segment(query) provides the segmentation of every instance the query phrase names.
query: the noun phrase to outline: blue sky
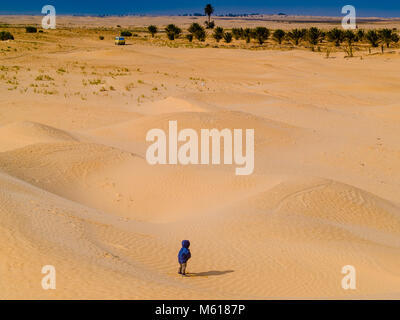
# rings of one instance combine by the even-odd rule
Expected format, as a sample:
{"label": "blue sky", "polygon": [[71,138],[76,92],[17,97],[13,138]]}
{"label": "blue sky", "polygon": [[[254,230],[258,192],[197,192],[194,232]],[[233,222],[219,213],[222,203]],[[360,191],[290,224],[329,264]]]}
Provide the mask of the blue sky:
{"label": "blue sky", "polygon": [[[128,0],[55,0],[46,0],[42,1],[34,0],[20,0],[16,1],[0,0],[0,14],[19,13],[40,14],[42,6],[47,4],[51,4],[55,6],[58,14],[174,14],[178,14],[198,12],[202,12],[204,5],[209,1],[189,0],[171,0],[167,1],[163,0],[144,1]],[[400,0],[383,0],[377,1],[355,0],[344,1],[330,0],[306,0],[302,1],[290,0],[277,0],[273,1],[263,0],[221,0],[217,1],[210,1],[216,9],[216,14],[235,13],[263,13],[267,14],[283,12],[290,14],[299,14],[341,16],[341,8],[345,5],[350,4],[356,7],[358,16],[367,16],[400,17]]]}

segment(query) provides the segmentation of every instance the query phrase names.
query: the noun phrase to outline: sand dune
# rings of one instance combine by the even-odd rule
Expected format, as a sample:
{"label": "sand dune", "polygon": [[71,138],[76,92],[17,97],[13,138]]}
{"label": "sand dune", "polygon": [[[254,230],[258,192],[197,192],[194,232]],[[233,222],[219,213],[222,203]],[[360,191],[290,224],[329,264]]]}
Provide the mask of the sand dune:
{"label": "sand dune", "polygon": [[[171,48],[142,43],[120,48],[91,34],[82,41],[83,33],[44,33],[34,52],[24,53],[27,39],[15,43],[17,51],[3,54],[0,84],[0,299],[57,299],[189,299],[360,298],[400,298],[400,272],[398,266],[400,250],[400,148],[398,70],[400,62],[398,50],[382,55],[369,55],[367,51],[357,51],[355,59],[344,59],[342,52],[333,52],[328,60],[323,53],[300,50],[254,50],[211,48]],[[178,129],[255,129],[255,170],[251,176],[235,176],[235,165],[149,165],[145,159],[147,131],[156,128],[168,131],[169,121],[178,121]],[[188,264],[189,278],[178,277],[176,256],[182,239],[191,239],[192,258]],[[46,291],[41,288],[41,267],[53,264],[57,270],[57,289]],[[344,265],[353,265],[357,271],[357,289],[345,291],[341,285]],[[85,25],[98,25],[100,21],[76,17],[71,19]],[[164,23],[168,18],[137,18],[145,24],[148,19]],[[221,23],[232,26],[240,22],[221,19]],[[116,18],[104,18],[109,25],[117,24]],[[10,87],[10,83],[18,83],[16,90]],[[280,23],[266,19],[272,26]],[[190,22],[182,17],[182,26]],[[128,26],[132,21],[122,18]],[[306,24],[300,21],[290,26]]]}
{"label": "sand dune", "polygon": [[193,112],[204,112],[208,110],[203,107],[195,103],[192,103],[186,99],[179,98],[173,97],[168,97],[159,101],[147,103],[143,105],[143,114],[155,114],[157,115],[166,113]]}
{"label": "sand dune", "polygon": [[[158,128],[164,130],[167,134],[169,131],[169,121],[176,121],[178,126],[178,130],[189,128],[193,129],[199,132],[203,129],[215,129],[222,130],[226,128],[235,129],[240,129],[253,128],[257,133],[255,137],[255,146],[270,146],[275,145],[283,146],[293,144],[297,141],[303,139],[308,136],[307,132],[301,129],[279,122],[261,118],[243,112],[223,110],[225,111],[211,112],[202,111],[200,112],[174,112],[162,113],[158,115],[150,115],[114,125],[91,130],[86,133],[95,141],[107,141],[107,143],[120,147],[126,150],[140,150],[141,155],[145,155],[146,146],[150,145],[146,141],[146,136],[148,131],[154,128]],[[256,152],[262,149],[256,148]]]}
{"label": "sand dune", "polygon": [[[219,298],[252,298],[283,297],[289,294],[293,297],[343,297],[342,289],[337,286],[341,265],[350,262],[363,269],[360,280],[365,280],[360,297],[374,297],[396,291],[399,285],[396,253],[400,244],[398,240],[399,209],[386,201],[352,187],[322,179],[300,178],[283,181],[235,205],[210,214],[206,217],[186,216],[165,226],[120,219],[112,214],[100,212],[55,196],[23,182],[2,174],[0,181],[3,198],[7,189],[8,201],[2,200],[2,245],[17,253],[13,258],[13,267],[19,266],[25,272],[16,274],[11,286],[20,286],[29,292],[30,297],[70,297],[94,298],[103,296],[105,287],[118,286],[118,294],[114,297],[127,298],[165,297],[177,295],[182,298],[205,298],[211,294]],[[35,265],[38,269],[50,259],[60,271],[69,270],[67,276],[62,279],[63,290],[61,295],[26,286],[29,280],[34,281],[31,270]],[[187,279],[176,279],[174,266],[173,243],[189,232],[192,237],[196,254],[190,269],[192,275]],[[253,274],[269,273],[268,287],[256,277],[246,277],[250,269]],[[76,290],[83,278],[90,291]],[[37,243],[28,254],[24,243]],[[15,292],[9,292],[4,298],[23,297]],[[166,257],[160,256],[159,252],[165,253]],[[31,260],[34,253],[37,259]]]}
{"label": "sand dune", "polygon": [[23,122],[11,123],[11,124],[0,127],[0,145],[1,147],[0,152],[16,149],[36,143],[53,142],[73,141],[77,140],[73,136],[62,130],[34,122],[25,121]]}

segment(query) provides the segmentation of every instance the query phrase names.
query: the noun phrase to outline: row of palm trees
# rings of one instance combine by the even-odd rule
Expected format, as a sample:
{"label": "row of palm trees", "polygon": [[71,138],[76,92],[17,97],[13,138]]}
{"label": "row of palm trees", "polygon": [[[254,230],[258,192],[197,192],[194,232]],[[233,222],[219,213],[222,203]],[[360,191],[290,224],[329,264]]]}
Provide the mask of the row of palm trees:
{"label": "row of palm trees", "polygon": [[[304,42],[308,42],[312,48],[325,40],[332,43],[334,46],[339,47],[344,43],[347,47],[351,48],[355,42],[367,42],[373,47],[377,47],[381,44],[382,52],[385,45],[388,49],[392,43],[398,43],[400,39],[395,30],[386,28],[378,30],[372,30],[365,31],[360,29],[355,31],[351,30],[344,30],[337,28],[332,29],[326,32],[318,28],[314,27],[307,29],[294,29],[290,31],[285,31],[281,29],[277,29],[272,32],[267,27],[245,28],[233,28],[230,32],[226,32],[222,27],[215,27],[211,36],[218,42],[224,39],[225,42],[230,43],[233,38],[237,40],[245,40],[248,44],[253,39],[261,45],[271,38],[280,45],[284,41],[288,41],[297,46]],[[205,41],[207,37],[206,29],[198,23],[192,23],[188,30],[186,37],[190,42],[194,39],[201,41]],[[182,33],[182,29],[173,24],[169,24],[165,29],[168,39],[173,40],[180,37]],[[147,28],[153,37],[158,31],[157,26],[152,25]]]}
{"label": "row of palm trees", "polygon": [[[272,32],[266,27],[246,28],[233,28],[231,32],[227,32],[221,27],[215,27],[214,21],[211,21],[211,16],[214,12],[214,8],[211,4],[207,4],[204,9],[204,13],[209,17],[205,24],[207,29],[214,29],[212,36],[218,42],[224,39],[225,43],[230,43],[233,38],[237,40],[243,39],[249,44],[253,38],[261,45],[267,41],[270,37],[280,45],[286,40],[297,46],[302,42],[309,42],[313,51],[315,46],[321,43],[325,40],[334,44],[334,46],[339,47],[345,42],[345,49],[351,57],[353,54],[353,44],[359,42],[368,42],[373,47],[380,46],[383,53],[385,44],[388,49],[392,43],[398,43],[400,39],[395,30],[386,28],[378,30],[371,30],[365,31],[360,29],[355,31],[351,30],[344,30],[337,28],[332,29],[326,32],[318,28],[314,27],[307,29],[294,29],[290,31],[285,31],[281,29],[277,29]],[[200,41],[205,41],[207,36],[205,29],[197,23],[193,23],[188,29],[189,34],[185,36],[190,42],[195,38]],[[173,24],[169,24],[165,29],[167,36],[170,40],[174,40],[182,34],[182,30]],[[153,38],[158,30],[155,25],[147,27]]]}

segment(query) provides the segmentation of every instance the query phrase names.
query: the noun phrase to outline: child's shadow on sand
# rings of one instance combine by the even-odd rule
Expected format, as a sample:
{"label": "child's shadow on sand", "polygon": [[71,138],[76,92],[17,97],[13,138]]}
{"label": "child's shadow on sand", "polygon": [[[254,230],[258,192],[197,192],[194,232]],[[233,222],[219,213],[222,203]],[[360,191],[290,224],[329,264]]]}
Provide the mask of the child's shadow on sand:
{"label": "child's shadow on sand", "polygon": [[211,271],[196,273],[189,273],[189,276],[192,277],[203,277],[214,276],[218,276],[234,272],[234,270],[217,271],[213,270]]}

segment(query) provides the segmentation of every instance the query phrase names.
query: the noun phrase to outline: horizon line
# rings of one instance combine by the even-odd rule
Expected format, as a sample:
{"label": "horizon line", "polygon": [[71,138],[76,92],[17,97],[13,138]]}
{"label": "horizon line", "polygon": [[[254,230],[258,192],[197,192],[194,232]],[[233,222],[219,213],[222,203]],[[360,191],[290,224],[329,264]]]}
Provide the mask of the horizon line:
{"label": "horizon line", "polygon": [[[89,13],[57,13],[57,16],[74,17],[74,16],[85,17],[128,17],[130,16],[143,17],[204,17],[207,15],[193,15],[200,13],[194,12],[193,13],[175,14],[159,13],[161,14],[141,13],[133,13],[119,14],[115,13],[111,14]],[[214,15],[211,17],[220,18],[227,18],[259,16],[299,17],[309,17],[332,18],[343,18],[343,15],[327,15],[305,14],[294,14],[272,13],[227,13],[225,14]],[[40,13],[4,13],[0,12],[0,16],[45,16]],[[400,19],[400,15],[398,16],[386,16],[376,15],[360,16],[360,15],[356,17],[362,19],[369,18],[392,19]],[[229,14],[236,15],[234,16],[229,16]]]}

